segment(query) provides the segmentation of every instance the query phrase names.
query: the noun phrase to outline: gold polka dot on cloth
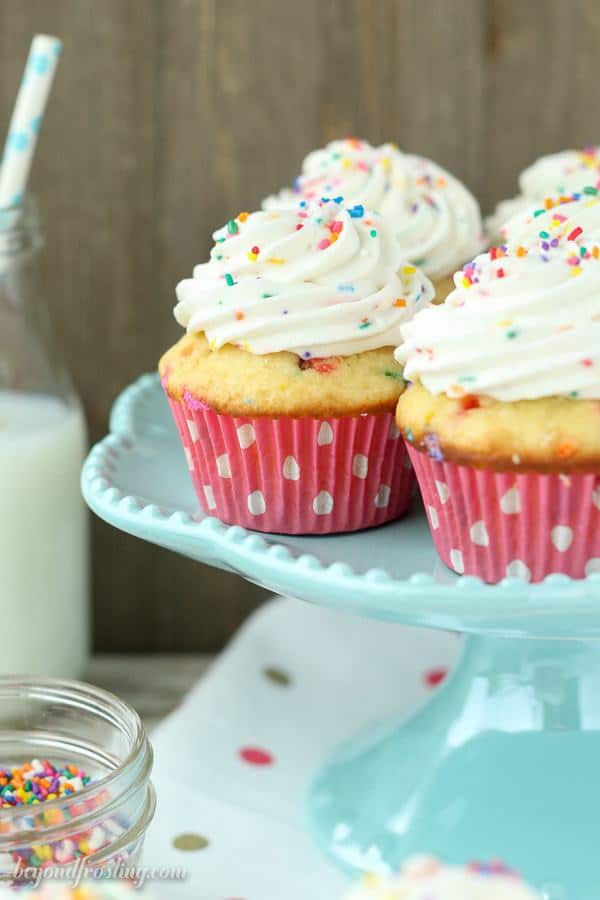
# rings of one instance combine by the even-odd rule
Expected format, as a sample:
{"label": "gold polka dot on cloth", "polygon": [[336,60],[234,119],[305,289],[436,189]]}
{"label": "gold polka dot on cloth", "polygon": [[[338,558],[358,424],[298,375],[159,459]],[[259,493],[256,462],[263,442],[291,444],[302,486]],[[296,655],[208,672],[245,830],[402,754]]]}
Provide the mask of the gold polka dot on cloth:
{"label": "gold polka dot on cloth", "polygon": [[196,852],[207,848],[210,842],[205,836],[195,833],[182,833],[174,838],[172,843],[173,843],[174,848],[186,852]]}

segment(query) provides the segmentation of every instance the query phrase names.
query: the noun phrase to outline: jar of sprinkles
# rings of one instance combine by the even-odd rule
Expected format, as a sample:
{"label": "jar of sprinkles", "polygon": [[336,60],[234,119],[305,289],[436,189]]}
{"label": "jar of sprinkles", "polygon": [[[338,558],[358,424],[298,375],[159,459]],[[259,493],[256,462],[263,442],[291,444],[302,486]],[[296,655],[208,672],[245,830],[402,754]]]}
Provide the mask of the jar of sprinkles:
{"label": "jar of sprinkles", "polygon": [[135,865],[139,860],[145,834],[155,811],[155,795],[150,779],[153,752],[137,712],[112,694],[78,682],[0,676],[0,881],[31,881],[36,869],[85,865],[91,869],[104,869],[124,863]]}

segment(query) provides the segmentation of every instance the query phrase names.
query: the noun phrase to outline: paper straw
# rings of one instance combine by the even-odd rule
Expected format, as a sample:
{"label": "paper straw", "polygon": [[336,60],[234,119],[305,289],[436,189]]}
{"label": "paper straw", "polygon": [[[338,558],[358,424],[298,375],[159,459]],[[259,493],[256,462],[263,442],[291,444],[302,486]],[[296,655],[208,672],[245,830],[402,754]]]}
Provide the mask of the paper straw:
{"label": "paper straw", "polygon": [[33,39],[15,105],[6,141],[0,176],[0,209],[12,207],[21,203],[24,195],[42,121],[62,46],[61,41],[57,38],[45,35],[36,35]]}

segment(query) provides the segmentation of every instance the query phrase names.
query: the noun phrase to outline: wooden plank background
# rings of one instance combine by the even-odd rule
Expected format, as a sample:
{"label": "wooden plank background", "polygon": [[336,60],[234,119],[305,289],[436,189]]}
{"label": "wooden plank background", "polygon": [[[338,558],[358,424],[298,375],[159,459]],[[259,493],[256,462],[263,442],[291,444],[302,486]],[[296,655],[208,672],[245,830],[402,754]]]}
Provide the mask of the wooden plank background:
{"label": "wooden plank background", "polygon": [[[600,141],[597,107],[597,59],[600,42],[599,0],[177,0],[2,0],[0,7],[0,122],[7,122],[32,33],[42,30],[63,37],[65,49],[32,180],[47,223],[47,295],[65,355],[85,404],[93,440],[105,433],[110,402],[122,387],[144,370],[150,370],[178,332],[171,316],[175,285],[209,250],[211,231],[241,208],[254,208],[265,194],[292,179],[305,153],[332,138],[354,133],[375,142],[395,140],[402,148],[432,157],[468,183],[487,212],[496,201],[515,192],[517,172],[542,153]],[[96,521],[94,525],[95,646],[102,650],[215,650],[263,595],[257,588],[134,540]]]}

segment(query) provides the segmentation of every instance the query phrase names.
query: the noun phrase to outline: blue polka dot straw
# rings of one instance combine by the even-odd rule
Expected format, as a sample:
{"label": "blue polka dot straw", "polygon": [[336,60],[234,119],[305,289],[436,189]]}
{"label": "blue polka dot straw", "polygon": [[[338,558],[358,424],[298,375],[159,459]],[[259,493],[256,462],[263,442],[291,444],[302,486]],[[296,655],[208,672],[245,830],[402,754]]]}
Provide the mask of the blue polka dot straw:
{"label": "blue polka dot straw", "polygon": [[15,105],[7,136],[0,172],[0,209],[9,208],[15,201],[15,197],[23,198],[43,117],[62,46],[57,38],[45,35],[36,35],[33,39]]}

